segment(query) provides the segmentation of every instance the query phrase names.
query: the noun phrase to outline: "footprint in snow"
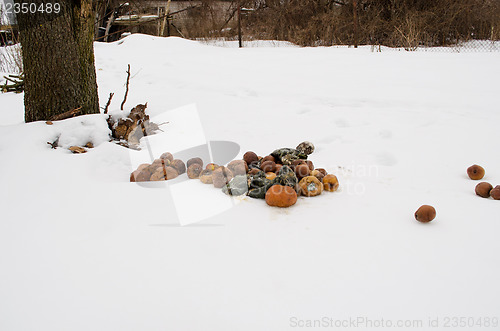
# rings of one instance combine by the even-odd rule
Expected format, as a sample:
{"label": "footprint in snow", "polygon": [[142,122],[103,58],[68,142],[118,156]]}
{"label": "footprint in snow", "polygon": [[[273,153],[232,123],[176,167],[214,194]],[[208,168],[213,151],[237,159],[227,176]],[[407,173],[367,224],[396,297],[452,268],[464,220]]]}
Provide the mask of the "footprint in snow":
{"label": "footprint in snow", "polygon": [[332,135],[325,137],[319,140],[318,143],[323,144],[327,144],[335,142],[336,140],[340,140],[341,138],[341,136],[339,135]]}
{"label": "footprint in snow", "polygon": [[397,158],[395,156],[388,152],[380,152],[376,154],[375,155],[375,159],[377,163],[378,164],[384,166],[393,166],[397,164],[398,162]]}
{"label": "footprint in snow", "polygon": [[380,132],[379,130],[379,135],[381,138],[388,139],[392,138],[392,132],[389,130],[381,130]]}
{"label": "footprint in snow", "polygon": [[350,127],[350,125],[347,120],[343,119],[336,119],[335,121],[334,119],[334,124],[339,128],[345,128]]}

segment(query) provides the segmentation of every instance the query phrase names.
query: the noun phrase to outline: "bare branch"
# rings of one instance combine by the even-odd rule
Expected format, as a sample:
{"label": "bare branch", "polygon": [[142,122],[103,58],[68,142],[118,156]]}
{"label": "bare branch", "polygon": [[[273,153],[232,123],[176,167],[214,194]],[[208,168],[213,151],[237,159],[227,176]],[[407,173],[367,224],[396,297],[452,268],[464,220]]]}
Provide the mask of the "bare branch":
{"label": "bare branch", "polygon": [[104,109],[104,114],[107,114],[108,113],[108,109],[112,99],[114,95],[114,93],[110,93],[109,97]]}
{"label": "bare branch", "polygon": [[121,105],[121,109],[123,112],[124,106],[124,105],[126,102],[129,90],[130,71],[130,64],[128,64],[127,77],[126,86],[126,90],[125,94],[124,99]]}

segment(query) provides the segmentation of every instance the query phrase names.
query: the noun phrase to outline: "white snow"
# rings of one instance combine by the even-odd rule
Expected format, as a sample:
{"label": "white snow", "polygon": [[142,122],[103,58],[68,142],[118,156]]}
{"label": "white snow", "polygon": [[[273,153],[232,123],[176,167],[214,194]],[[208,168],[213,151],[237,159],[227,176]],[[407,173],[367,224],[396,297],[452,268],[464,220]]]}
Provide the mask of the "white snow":
{"label": "white snow", "polygon": [[[132,151],[109,142],[104,115],[78,117],[48,125],[43,122],[24,124],[22,95],[1,94],[0,171],[0,330],[218,330],[292,330],[324,318],[344,321],[366,318],[373,323],[415,320],[422,322],[421,330],[446,329],[446,318],[471,317],[477,322],[500,317],[499,202],[474,196],[475,184],[465,174],[467,167],[476,163],[487,169],[484,181],[500,185],[500,159],[498,138],[500,61],[497,53],[411,52],[371,52],[369,48],[312,48],[284,47],[224,48],[181,39],[133,35],[112,44],[95,43],[100,103],[103,107],[111,91],[115,93],[110,111],[117,111],[124,96],[127,64],[131,64],[130,89],[126,109],[148,101],[147,112],[165,131],[142,141],[142,151]],[[270,208],[263,201],[246,198],[220,209],[220,213],[189,226],[180,226],[175,215],[207,208],[194,193],[192,203],[186,186],[142,185],[127,182],[133,167],[166,151],[177,152],[216,139],[239,143],[241,154],[250,149],[264,156],[279,147],[293,147],[307,139],[317,146],[310,160],[340,177],[341,191],[312,198],[301,197],[291,209]],[[61,147],[53,151],[47,143],[60,134],[62,145],[83,144],[91,138],[96,146],[87,153],[76,155]],[[432,204],[438,212],[435,221],[424,225],[415,221],[413,214],[421,204]],[[223,196],[218,190],[195,181],[178,182],[206,195]],[[358,324],[366,330],[385,329],[372,324]],[[428,325],[438,317],[438,328]]]}

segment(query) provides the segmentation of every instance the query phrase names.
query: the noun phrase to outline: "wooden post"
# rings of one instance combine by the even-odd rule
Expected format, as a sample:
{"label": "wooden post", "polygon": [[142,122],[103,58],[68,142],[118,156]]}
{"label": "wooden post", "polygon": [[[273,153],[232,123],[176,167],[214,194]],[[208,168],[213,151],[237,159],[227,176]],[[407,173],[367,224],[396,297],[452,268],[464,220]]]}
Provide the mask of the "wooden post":
{"label": "wooden post", "polygon": [[108,21],[106,26],[105,33],[104,42],[108,42],[108,38],[111,27],[115,18],[115,12],[113,8],[113,11]]}
{"label": "wooden post", "polygon": [[239,48],[241,48],[243,47],[242,40],[241,23],[241,6],[239,2],[238,5],[237,13],[238,27],[238,34]]}
{"label": "wooden post", "polygon": [[[164,36],[164,32],[166,24],[169,24],[168,18],[169,14],[170,0],[168,0],[167,4],[165,8],[164,17],[161,30],[161,36]],[[167,27],[168,32],[168,36],[170,36],[169,31],[169,30]]]}
{"label": "wooden post", "polygon": [[[159,19],[157,22],[157,36],[160,36],[161,28],[161,22]],[[161,15],[161,10],[159,6],[157,8],[157,16],[160,17]]]}
{"label": "wooden post", "polygon": [[354,48],[357,48],[358,46],[358,24],[357,5],[357,0],[352,0],[353,8],[353,14],[354,32]]}
{"label": "wooden post", "polygon": [[171,17],[169,14],[167,17],[167,37],[170,37],[171,35],[171,31],[170,27],[171,21]]}

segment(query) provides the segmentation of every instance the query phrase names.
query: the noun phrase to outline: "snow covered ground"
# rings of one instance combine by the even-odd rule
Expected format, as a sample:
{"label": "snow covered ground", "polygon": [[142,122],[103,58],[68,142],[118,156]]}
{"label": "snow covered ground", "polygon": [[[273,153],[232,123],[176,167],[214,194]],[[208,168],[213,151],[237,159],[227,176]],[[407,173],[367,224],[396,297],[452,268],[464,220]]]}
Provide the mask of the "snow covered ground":
{"label": "snow covered ground", "polygon": [[[49,125],[42,122],[23,124],[22,95],[0,94],[1,125],[0,130],[0,182],[0,330],[196,330],[393,329],[459,329],[480,330],[497,330],[500,316],[500,202],[474,195],[475,182],[466,177],[466,168],[476,162],[486,169],[485,181],[500,185],[500,163],[498,125],[500,121],[498,85],[500,66],[499,53],[371,52],[369,48],[312,48],[284,47],[222,48],[180,39],[133,35],[119,42],[95,45],[100,102],[103,107],[110,92],[116,92],[110,109],[116,112],[122,101],[127,64],[131,64],[132,76],[126,109],[148,101],[148,113],[159,121],[168,121],[159,135],[152,136],[142,151],[132,151],[108,142],[104,115],[80,117]],[[241,147],[240,155],[250,149],[264,156],[279,147],[293,147],[307,139],[317,146],[310,160],[340,177],[341,191],[312,198],[302,198],[290,209],[269,208],[264,201],[245,198],[202,221],[186,226],[178,225],[178,209],[208,210],[209,206],[184,192],[182,206],[174,199],[172,187],[129,184],[129,172],[152,152],[156,158],[164,151],[178,152],[209,141],[232,141]],[[47,143],[59,136],[62,146],[93,141],[96,147],[85,154],[74,155],[62,147],[53,151]],[[413,214],[421,204],[431,204],[438,210],[436,220],[425,225],[415,221]],[[222,198],[220,191],[195,181],[187,182],[197,192]]]}

